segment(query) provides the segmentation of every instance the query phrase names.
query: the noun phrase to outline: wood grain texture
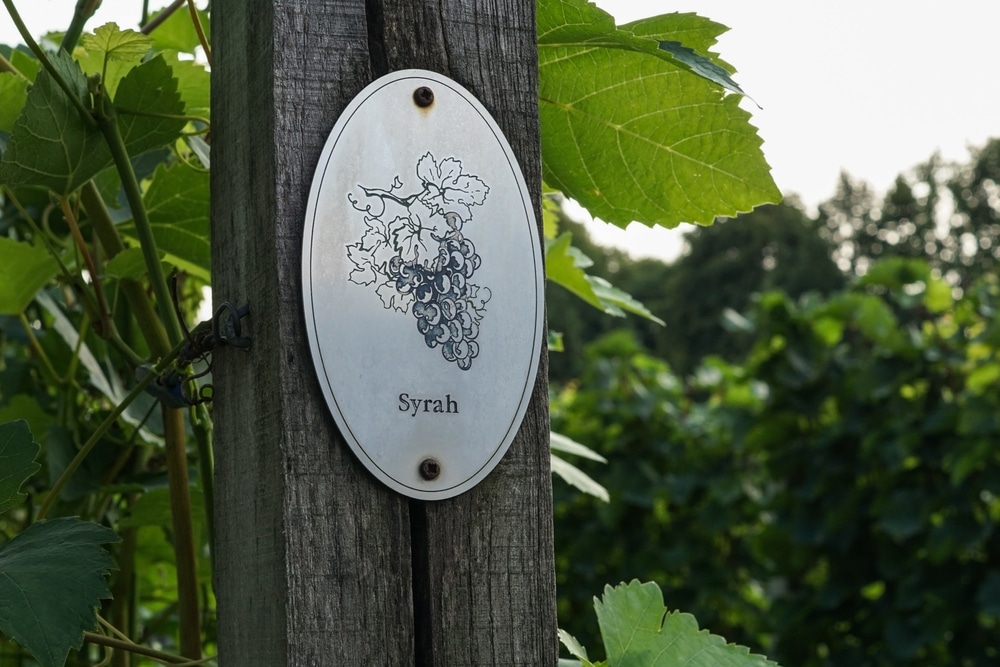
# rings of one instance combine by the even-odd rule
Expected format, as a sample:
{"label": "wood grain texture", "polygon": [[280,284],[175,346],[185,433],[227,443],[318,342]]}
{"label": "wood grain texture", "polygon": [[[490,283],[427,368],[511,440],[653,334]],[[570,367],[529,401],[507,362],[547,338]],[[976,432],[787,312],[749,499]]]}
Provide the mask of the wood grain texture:
{"label": "wood grain texture", "polygon": [[415,67],[442,72],[471,90],[494,115],[520,162],[538,212],[540,189],[534,0],[217,0],[213,5],[213,277],[215,302],[251,303],[252,351],[220,350],[215,355],[217,573],[220,665],[438,665],[554,665],[557,659],[545,359],[520,433],[503,461],[482,484],[460,497],[436,503],[409,502],[376,482],[350,454],[325,406],[309,353],[301,304],[301,239],[308,191],[322,145],[343,107],[371,80],[390,71]]}

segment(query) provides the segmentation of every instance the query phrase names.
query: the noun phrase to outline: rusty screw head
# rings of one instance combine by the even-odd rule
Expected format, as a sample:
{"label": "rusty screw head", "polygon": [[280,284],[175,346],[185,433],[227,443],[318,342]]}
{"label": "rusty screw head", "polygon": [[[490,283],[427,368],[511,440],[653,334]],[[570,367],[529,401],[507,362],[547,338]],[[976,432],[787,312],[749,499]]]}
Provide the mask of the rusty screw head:
{"label": "rusty screw head", "polygon": [[423,86],[416,89],[413,94],[414,103],[419,107],[426,108],[432,105],[434,101],[434,94],[432,90],[425,86]]}
{"label": "rusty screw head", "polygon": [[440,475],[441,469],[440,463],[436,459],[430,458],[422,460],[419,466],[419,470],[421,477],[425,480],[430,481],[435,479]]}

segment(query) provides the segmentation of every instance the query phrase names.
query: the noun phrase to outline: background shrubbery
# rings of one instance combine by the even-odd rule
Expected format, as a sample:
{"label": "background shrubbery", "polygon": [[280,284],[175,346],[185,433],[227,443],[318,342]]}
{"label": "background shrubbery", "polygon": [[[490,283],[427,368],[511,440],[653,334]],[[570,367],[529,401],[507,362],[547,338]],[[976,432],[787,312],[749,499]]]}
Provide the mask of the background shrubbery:
{"label": "background shrubbery", "polygon": [[[903,177],[884,203],[866,194],[868,209],[836,200],[824,205],[818,220],[800,223],[844,261],[842,288],[832,281],[804,291],[795,287],[811,275],[789,268],[792,284],[767,283],[783,263],[803,264],[774,245],[752,246],[744,229],[741,254],[730,259],[771,266],[759,281],[714,300],[712,291],[734,284],[684,260],[662,269],[667,281],[687,281],[692,309],[715,310],[711,336],[740,343],[718,346],[725,356],[698,356],[706,341],[692,338],[675,355],[690,372],[681,374],[645,350],[650,334],[646,325],[607,334],[587,346],[579,372],[565,378],[553,398],[553,429],[599,451],[610,463],[586,468],[612,495],[608,504],[557,485],[556,531],[561,624],[587,643],[595,629],[589,615],[591,597],[604,583],[637,578],[660,582],[668,608],[690,611],[709,628],[785,664],[805,667],[843,665],[996,665],[1000,659],[1000,292],[992,235],[998,228],[1000,205],[992,175],[973,185],[969,175],[992,173],[981,162],[998,151],[996,141],[974,155],[972,166],[952,167],[952,209],[937,235],[956,234],[967,254],[944,237],[922,243],[931,254],[912,253],[915,216],[931,216],[937,200],[916,198]],[[690,258],[708,238],[718,248],[721,236],[742,226],[728,223],[692,235]],[[908,231],[875,249],[867,225],[875,210],[880,227]],[[650,308],[681,334],[706,320],[677,319],[655,305]],[[845,177],[841,195],[857,198],[860,187]],[[620,271],[616,283],[628,291],[632,286]],[[904,189],[913,198],[908,207],[901,204]],[[690,278],[701,270],[701,290]],[[924,233],[935,226],[922,218]]]}

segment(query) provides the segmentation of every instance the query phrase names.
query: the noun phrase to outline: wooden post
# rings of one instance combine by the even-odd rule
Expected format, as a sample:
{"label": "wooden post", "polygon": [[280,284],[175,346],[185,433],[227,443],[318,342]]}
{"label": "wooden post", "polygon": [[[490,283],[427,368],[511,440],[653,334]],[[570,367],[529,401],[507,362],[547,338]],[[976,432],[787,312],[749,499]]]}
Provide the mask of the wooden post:
{"label": "wooden post", "polygon": [[308,191],[323,143],[345,105],[370,81],[388,72],[415,66],[451,76],[477,96],[497,120],[519,159],[538,211],[540,190],[534,0],[217,0],[213,5],[213,278],[215,302],[249,303],[252,350],[223,349],[215,353],[215,403],[218,637],[221,665],[416,665],[554,665],[557,658],[548,435],[546,360],[542,359],[532,401],[518,436],[498,468],[476,488],[453,499],[430,503],[409,500],[380,485],[353,457],[327,411],[309,354],[301,303],[301,244]]}

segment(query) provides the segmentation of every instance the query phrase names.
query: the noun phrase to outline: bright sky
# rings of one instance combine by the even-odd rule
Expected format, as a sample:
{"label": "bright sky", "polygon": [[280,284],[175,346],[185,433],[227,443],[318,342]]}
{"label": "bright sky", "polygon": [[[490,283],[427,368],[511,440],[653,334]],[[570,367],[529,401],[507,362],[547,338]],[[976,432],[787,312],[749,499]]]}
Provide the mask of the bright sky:
{"label": "bright sky", "polygon": [[[996,76],[1000,53],[995,36],[1000,22],[1000,3],[996,0],[880,0],[670,0],[597,0],[597,4],[614,15],[619,23],[669,11],[696,12],[732,28],[722,37],[716,50],[739,70],[735,80],[763,107],[762,111],[745,101],[764,140],[764,150],[778,185],[785,193],[798,193],[809,208],[832,196],[841,168],[871,183],[880,193],[889,187],[897,174],[925,160],[938,149],[946,159],[967,159],[967,145],[979,146],[1000,133],[1000,81]],[[627,233],[597,224],[594,228],[600,241],[622,245],[637,255],[671,256],[679,247],[676,234],[632,224]],[[15,0],[33,34],[66,27],[60,22],[70,15],[76,0]],[[135,25],[141,0],[105,0],[91,27],[115,19],[122,25]],[[0,44],[20,41],[6,12],[0,10]],[[166,0],[150,4],[163,7]]]}

